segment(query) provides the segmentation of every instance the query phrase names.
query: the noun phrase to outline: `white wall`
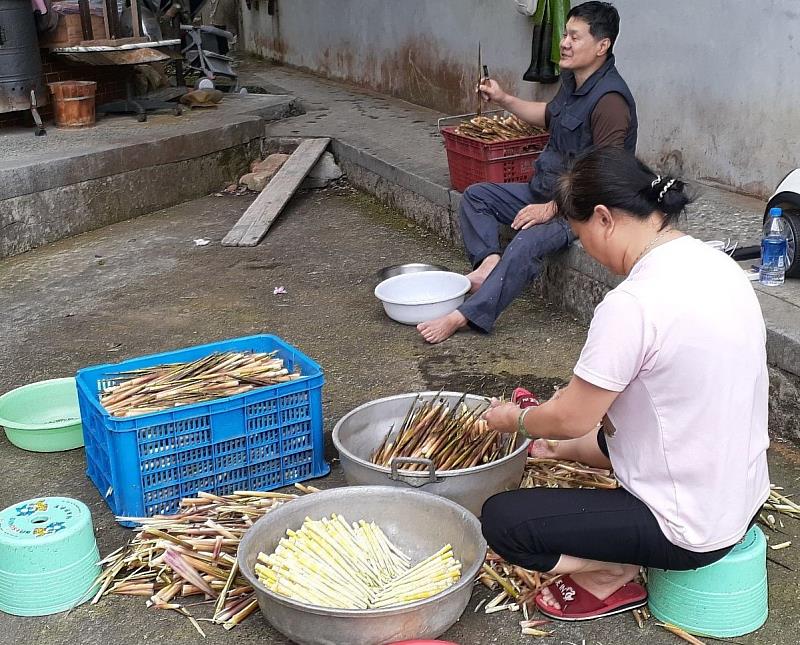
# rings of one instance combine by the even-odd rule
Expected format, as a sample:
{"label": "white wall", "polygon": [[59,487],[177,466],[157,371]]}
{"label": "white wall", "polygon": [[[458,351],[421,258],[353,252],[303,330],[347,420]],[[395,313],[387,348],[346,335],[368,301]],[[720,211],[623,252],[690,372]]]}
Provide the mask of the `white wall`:
{"label": "white wall", "polygon": [[[800,3],[796,0],[670,0],[616,0],[621,16],[621,34],[615,50],[618,66],[637,99],[640,120],[639,153],[651,164],[675,163],[686,176],[712,180],[753,194],[767,195],[787,172],[800,164],[800,82]],[[501,84],[527,98],[547,99],[555,88],[521,81],[530,60],[531,24],[514,10],[512,0],[277,0],[278,15],[267,16],[267,0],[253,0],[249,11],[241,0],[242,42],[247,50],[337,79],[353,82],[452,114],[475,110],[472,90],[477,73],[477,43],[481,41],[484,62]]]}
{"label": "white wall", "polygon": [[770,193],[787,172],[800,164],[800,2],[796,0],[718,0],[657,2],[652,0],[616,0],[623,21],[617,55],[619,67],[635,93],[640,115],[639,152],[654,163],[668,156],[682,154],[684,171],[691,176],[713,180],[760,196]]}

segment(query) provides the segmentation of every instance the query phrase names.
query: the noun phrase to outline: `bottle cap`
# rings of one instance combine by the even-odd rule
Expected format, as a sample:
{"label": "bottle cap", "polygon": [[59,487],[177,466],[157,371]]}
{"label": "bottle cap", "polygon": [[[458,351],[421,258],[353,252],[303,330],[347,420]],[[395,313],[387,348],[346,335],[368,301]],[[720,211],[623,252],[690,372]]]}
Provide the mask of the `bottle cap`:
{"label": "bottle cap", "polygon": [[774,207],[769,209],[769,216],[772,217],[777,217],[782,216],[782,209],[778,207]]}

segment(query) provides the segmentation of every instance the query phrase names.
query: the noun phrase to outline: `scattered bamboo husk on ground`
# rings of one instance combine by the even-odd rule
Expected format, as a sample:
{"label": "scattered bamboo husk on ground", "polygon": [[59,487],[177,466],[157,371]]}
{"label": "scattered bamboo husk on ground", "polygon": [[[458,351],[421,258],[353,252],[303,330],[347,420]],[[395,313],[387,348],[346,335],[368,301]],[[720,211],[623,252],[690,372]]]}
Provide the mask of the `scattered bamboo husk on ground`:
{"label": "scattered bamboo husk on ground", "polygon": [[529,124],[512,115],[505,117],[498,115],[492,117],[478,116],[461,122],[455,129],[455,133],[475,139],[488,142],[506,141],[545,134],[545,130]]}
{"label": "scattered bamboo husk on ground", "polygon": [[768,500],[764,504],[764,510],[777,512],[800,520],[800,505],[793,501],[788,497],[779,492],[784,488],[772,484]]}
{"label": "scattered bamboo husk on ground", "polygon": [[705,643],[677,626],[666,623],[655,623],[659,626],[674,634],[683,640],[694,645],[705,645]]}
{"label": "scattered bamboo husk on ground", "polygon": [[290,373],[285,367],[283,359],[277,357],[275,352],[228,351],[215,353],[191,362],[165,364],[111,374],[106,380],[109,384],[100,392],[100,402],[112,416],[122,417],[161,411],[173,407],[212,400],[299,378],[299,370]]}
{"label": "scattered bamboo husk on ground", "polygon": [[289,530],[272,554],[259,553],[255,571],[262,583],[274,592],[304,603],[340,609],[379,609],[393,607],[434,596],[448,588],[460,578],[461,564],[455,559],[450,545],[446,545],[429,557],[411,567],[411,559],[399,550],[375,523],[368,523],[362,520],[351,525],[343,516],[335,514],[320,520],[307,519],[298,531]]}
{"label": "scattered bamboo husk on ground", "polygon": [[529,457],[521,484],[521,488],[530,488],[538,486],[569,488],[593,488],[614,489],[620,487],[611,470],[588,467],[577,462],[561,461],[554,459]]}
{"label": "scattered bamboo husk on ground", "polygon": [[[453,470],[472,467],[500,459],[512,453],[516,447],[516,437],[512,434],[503,434],[488,430],[486,422],[479,417],[488,409],[488,403],[470,407],[465,402],[466,394],[453,405],[435,397],[431,400],[421,402],[418,396],[410,406],[403,422],[398,430],[391,428],[381,444],[372,456],[372,463],[390,468],[393,459],[398,457],[430,459],[437,470]],[[402,470],[424,470],[424,465],[402,465]]]}
{"label": "scattered bamboo husk on ground", "polygon": [[644,628],[644,623],[651,618],[651,615],[648,608],[645,604],[645,606],[632,610],[632,613],[636,621],[639,628],[642,629]]}
{"label": "scattered bamboo husk on ground", "polygon": [[[101,562],[103,570],[98,579],[99,588],[91,604],[110,594],[144,596],[148,607],[173,610],[189,618],[196,630],[204,635],[196,619],[188,610],[184,598],[193,604],[200,595],[210,604],[213,612],[211,618],[202,618],[230,630],[241,622],[258,608],[254,592],[238,569],[236,555],[241,538],[254,521],[278,506],[297,497],[293,494],[255,491],[238,491],[230,495],[222,496],[201,492],[195,497],[181,500],[179,512],[173,515],[148,518],[117,518],[140,524],[139,532],[128,544],[105,557]],[[317,492],[315,487],[297,485],[298,489],[306,493]]]}

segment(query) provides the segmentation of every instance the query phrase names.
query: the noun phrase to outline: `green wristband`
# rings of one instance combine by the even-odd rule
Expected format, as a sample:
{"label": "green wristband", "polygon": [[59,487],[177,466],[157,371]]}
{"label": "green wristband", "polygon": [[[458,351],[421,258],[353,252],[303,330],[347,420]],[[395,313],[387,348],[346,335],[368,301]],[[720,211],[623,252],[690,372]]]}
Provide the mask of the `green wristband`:
{"label": "green wristband", "polygon": [[524,424],[524,420],[527,413],[532,407],[524,408],[519,414],[518,419],[517,429],[517,433],[522,435],[524,438],[533,440],[534,438],[527,430]]}

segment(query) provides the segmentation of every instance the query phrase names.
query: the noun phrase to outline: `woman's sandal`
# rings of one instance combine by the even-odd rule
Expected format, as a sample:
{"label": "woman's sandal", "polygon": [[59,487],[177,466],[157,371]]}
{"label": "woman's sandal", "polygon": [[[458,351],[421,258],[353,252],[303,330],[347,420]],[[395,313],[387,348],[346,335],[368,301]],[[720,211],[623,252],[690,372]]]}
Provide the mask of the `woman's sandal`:
{"label": "woman's sandal", "polygon": [[[518,387],[512,391],[511,402],[517,404],[522,409],[529,407],[534,407],[540,405],[540,402],[537,397],[533,393],[526,389],[521,387]],[[528,447],[528,456],[534,456],[532,452],[535,441],[531,441]]]}
{"label": "woman's sandal", "polygon": [[647,601],[647,592],[641,585],[631,582],[625,585],[605,599],[601,600],[579,585],[578,586],[569,575],[565,575],[547,587],[561,608],[557,609],[544,603],[541,593],[535,597],[535,603],[542,614],[554,619],[564,621],[583,621],[620,613],[645,605]]}

